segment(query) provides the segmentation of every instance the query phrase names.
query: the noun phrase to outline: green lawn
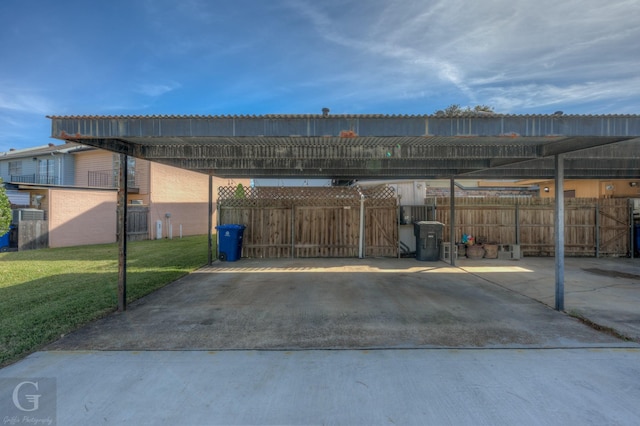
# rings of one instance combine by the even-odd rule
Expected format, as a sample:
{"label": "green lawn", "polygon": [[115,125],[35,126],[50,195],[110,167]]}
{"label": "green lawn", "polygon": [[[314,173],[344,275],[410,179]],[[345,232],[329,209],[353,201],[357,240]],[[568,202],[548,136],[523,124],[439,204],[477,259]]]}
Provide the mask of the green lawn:
{"label": "green lawn", "polygon": [[[0,366],[10,363],[73,330],[91,321],[114,311],[117,307],[117,270],[118,248],[116,244],[100,245],[4,253],[0,253]],[[131,302],[173,281],[207,263],[207,236],[203,235],[179,239],[132,242],[128,244],[127,281],[127,300]]]}

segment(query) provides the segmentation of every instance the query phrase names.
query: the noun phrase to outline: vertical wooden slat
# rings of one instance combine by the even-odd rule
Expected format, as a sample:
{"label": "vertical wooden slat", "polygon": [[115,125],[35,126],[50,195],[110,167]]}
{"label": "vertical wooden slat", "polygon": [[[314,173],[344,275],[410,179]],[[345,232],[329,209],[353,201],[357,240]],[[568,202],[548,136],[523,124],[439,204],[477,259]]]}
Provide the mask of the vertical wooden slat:
{"label": "vertical wooden slat", "polygon": [[[358,257],[359,212],[360,194],[349,193],[350,188],[330,188],[316,197],[310,188],[305,188],[302,196],[295,192],[299,189],[278,188],[253,188],[259,196],[264,195],[268,198],[233,200],[226,205],[224,199],[221,204],[220,223],[239,223],[247,225],[244,243],[251,250],[242,252],[249,256],[325,256]],[[472,199],[456,198],[456,240],[461,239],[463,233],[485,237],[489,240],[505,244],[520,243],[524,255],[553,255],[554,202],[549,199],[497,198]],[[624,199],[567,199],[565,206],[566,215],[565,232],[566,251],[568,255],[595,256],[597,231],[593,213],[596,203],[600,203],[600,254],[604,256],[626,256],[629,242],[629,229],[628,208]],[[394,198],[367,198],[365,205],[365,256],[397,256],[397,225],[398,211]],[[449,229],[449,197],[440,197],[436,200],[435,219],[445,224],[445,236]],[[374,217],[379,225],[374,224]]]}

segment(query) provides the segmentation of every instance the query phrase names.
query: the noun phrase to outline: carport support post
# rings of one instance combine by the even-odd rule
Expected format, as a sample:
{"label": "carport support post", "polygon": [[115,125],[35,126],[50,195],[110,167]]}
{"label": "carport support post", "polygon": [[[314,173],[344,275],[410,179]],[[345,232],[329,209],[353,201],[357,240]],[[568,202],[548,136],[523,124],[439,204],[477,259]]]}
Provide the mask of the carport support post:
{"label": "carport support post", "polygon": [[555,156],[555,249],[555,309],[559,311],[564,310],[564,218],[564,157],[561,153]]}
{"label": "carport support post", "polygon": [[360,213],[359,236],[359,258],[362,259],[365,257],[364,252],[364,237],[365,223],[364,225],[365,217],[364,205],[365,201],[365,196],[361,193],[360,206]]}
{"label": "carport support post", "polygon": [[118,311],[122,312],[126,310],[126,274],[127,252],[127,203],[128,181],[128,175],[127,168],[128,158],[126,154],[119,154],[119,166],[117,204],[117,225],[119,253],[118,264]]}
{"label": "carport support post", "polygon": [[450,248],[449,252],[450,258],[450,262],[451,266],[455,266],[455,178],[452,177],[450,180],[450,240]]}
{"label": "carport support post", "polygon": [[209,175],[208,185],[208,265],[211,265],[213,260],[212,247],[212,216],[213,212],[212,199],[212,192],[213,184],[212,177],[213,176]]}

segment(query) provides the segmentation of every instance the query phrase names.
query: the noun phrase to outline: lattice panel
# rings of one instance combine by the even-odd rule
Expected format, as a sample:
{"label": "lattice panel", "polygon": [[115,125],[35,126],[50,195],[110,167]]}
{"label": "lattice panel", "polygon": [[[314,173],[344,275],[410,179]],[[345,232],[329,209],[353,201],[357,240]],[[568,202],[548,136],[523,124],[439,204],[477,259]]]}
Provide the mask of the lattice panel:
{"label": "lattice panel", "polygon": [[218,188],[220,223],[238,223],[246,226],[243,238],[243,257],[358,257],[362,198],[364,196],[366,256],[397,256],[398,245],[397,228],[397,200],[393,189],[382,186],[371,188],[347,187],[263,187],[255,188],[230,186]]}
{"label": "lattice panel", "polygon": [[386,185],[380,185],[375,187],[359,188],[360,192],[365,196],[365,205],[368,207],[392,207],[397,206],[397,197],[393,188]]}
{"label": "lattice panel", "polygon": [[390,206],[396,204],[396,196],[394,190],[386,186],[380,186],[372,188],[346,187],[263,187],[225,186],[218,188],[218,204],[223,207],[289,207],[294,205],[317,206],[355,206],[360,203],[361,195],[365,196],[367,205],[376,206]]}
{"label": "lattice panel", "polygon": [[360,192],[368,198],[373,199],[373,198],[378,199],[395,199],[396,197],[395,191],[392,187],[385,185],[379,185],[379,186],[363,188],[359,187]]}

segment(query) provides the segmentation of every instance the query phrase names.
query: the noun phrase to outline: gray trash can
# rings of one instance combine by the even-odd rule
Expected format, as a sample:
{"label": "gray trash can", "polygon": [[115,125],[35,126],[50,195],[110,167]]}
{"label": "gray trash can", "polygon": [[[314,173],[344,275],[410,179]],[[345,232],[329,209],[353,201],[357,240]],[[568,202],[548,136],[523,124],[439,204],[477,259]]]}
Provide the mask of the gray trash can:
{"label": "gray trash can", "polygon": [[434,221],[422,221],[414,223],[414,234],[416,238],[416,259],[422,261],[435,261],[439,260],[440,254],[440,247],[442,239],[444,224]]}

